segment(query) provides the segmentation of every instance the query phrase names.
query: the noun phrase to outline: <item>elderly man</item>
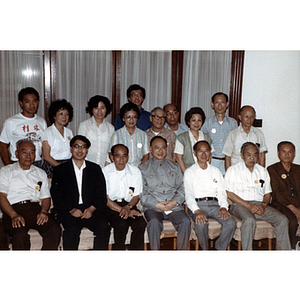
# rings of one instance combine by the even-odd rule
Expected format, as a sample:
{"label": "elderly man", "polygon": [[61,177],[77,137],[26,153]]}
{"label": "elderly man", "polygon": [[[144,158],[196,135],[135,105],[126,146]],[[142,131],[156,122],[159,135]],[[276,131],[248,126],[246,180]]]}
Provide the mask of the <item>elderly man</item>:
{"label": "elderly man", "polygon": [[32,141],[23,140],[17,141],[15,154],[18,162],[3,167],[0,171],[0,205],[3,212],[3,222],[5,230],[9,234],[13,250],[30,250],[30,236],[27,234],[30,228],[36,229],[43,238],[43,243],[42,250],[57,250],[60,242],[61,232],[60,226],[48,213],[51,202],[48,180],[45,171],[33,165],[35,158],[35,146]]}
{"label": "elderly man", "polygon": [[142,215],[136,206],[139,201],[139,195],[142,191],[142,178],[140,170],[138,168],[127,163],[128,161],[129,150],[124,144],[116,144],[111,149],[111,155],[113,163],[103,168],[103,172],[106,180],[107,192],[107,207],[104,212],[110,224],[114,229],[114,237],[115,243],[113,249],[116,250],[125,250],[125,241],[129,226],[130,226],[132,230],[131,239],[129,247],[130,250],[142,250],[144,243],[144,236],[146,223]]}
{"label": "elderly man", "polygon": [[192,214],[192,217],[195,224],[194,228],[200,245],[203,250],[209,250],[208,223],[208,218],[216,219],[222,226],[221,233],[215,244],[215,248],[218,250],[226,250],[233,236],[236,226],[236,221],[232,218],[228,212],[228,205],[223,176],[218,168],[212,166],[208,163],[211,156],[211,145],[206,141],[199,141],[193,146],[194,154],[197,158],[197,162],[186,170],[184,174],[184,183],[187,205]]}
{"label": "elderly man", "polygon": [[178,232],[177,237],[177,250],[187,250],[189,241],[191,227],[191,223],[189,218],[182,207],[185,197],[183,181],[183,177],[179,165],[172,161],[166,159],[167,151],[167,142],[163,137],[157,136],[150,141],[150,151],[154,157],[139,166],[142,174],[143,182],[143,191],[140,195],[140,199],[143,206],[144,214],[148,222],[147,227],[148,234],[151,250],[160,250],[160,235],[163,229],[163,220],[170,220]]}
{"label": "elderly man", "polygon": [[186,131],[188,131],[189,128],[184,124],[179,123],[179,113],[175,105],[171,104],[166,104],[163,108],[166,114],[166,119],[165,128],[172,130],[176,135],[178,135]]}
{"label": "elderly man", "polygon": [[289,221],[289,235],[292,249],[295,249],[299,239],[296,235],[297,229],[300,222],[300,165],[292,163],[295,157],[295,146],[292,142],[286,141],[282,141],[277,146],[277,152],[280,161],[267,167],[271,179],[272,193],[272,199],[271,206],[275,208],[286,216]]}
{"label": "elderly man", "polygon": [[246,105],[240,109],[238,117],[241,122],[240,126],[229,132],[222,152],[225,156],[225,171],[232,165],[234,165],[241,161],[240,150],[243,143],[248,142],[252,142],[256,144],[259,150],[258,164],[265,167],[265,155],[267,152],[267,148],[263,132],[259,129],[252,126],[256,117],[255,109],[251,106]]}
{"label": "elderly man", "polygon": [[54,168],[51,192],[55,210],[57,211],[58,220],[62,223],[64,229],[63,234],[63,246],[64,250],[77,250],[79,245],[81,231],[84,226],[89,229],[95,234],[93,250],[107,250],[110,232],[110,227],[103,213],[105,207],[107,202],[106,193],[106,185],[104,176],[99,165],[85,160],[90,146],[90,142],[85,136],[77,135],[70,140],[70,149],[72,156],[69,161]]}
{"label": "elderly man", "polygon": [[[161,136],[167,140],[167,154],[166,158],[170,160],[175,160],[174,152],[175,146],[175,138],[176,134],[171,130],[168,129],[164,127],[165,119],[165,113],[163,109],[159,107],[155,107],[151,112],[150,120],[152,124],[152,127],[146,130],[146,133],[148,137],[149,141],[155,136]],[[150,158],[153,157],[151,153]]]}
{"label": "elderly man", "polygon": [[256,144],[249,142],[245,142],[241,148],[241,155],[242,161],[228,169],[225,176],[225,186],[228,198],[233,202],[230,208],[231,213],[242,220],[241,232],[242,250],[252,250],[253,239],[256,227],[256,220],[262,220],[268,222],[273,226],[276,237],[277,250],[290,250],[291,248],[288,233],[288,219],[281,213],[269,206],[271,195],[270,177],[266,169],[257,164],[259,157],[259,150]]}

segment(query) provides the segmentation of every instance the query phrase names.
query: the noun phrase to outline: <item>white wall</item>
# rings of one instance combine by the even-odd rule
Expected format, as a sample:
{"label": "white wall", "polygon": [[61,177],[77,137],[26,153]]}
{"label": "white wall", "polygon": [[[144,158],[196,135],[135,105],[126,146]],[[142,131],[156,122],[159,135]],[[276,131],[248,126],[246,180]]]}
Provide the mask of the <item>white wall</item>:
{"label": "white wall", "polygon": [[265,136],[268,149],[269,150],[266,156],[266,166],[278,161],[276,147],[278,143],[283,140],[287,140],[291,141],[295,144],[298,155],[296,153],[295,163],[300,163],[300,81],[300,51],[245,51],[245,57],[242,98],[242,105],[248,104],[255,107],[258,119],[263,119],[262,130]]}

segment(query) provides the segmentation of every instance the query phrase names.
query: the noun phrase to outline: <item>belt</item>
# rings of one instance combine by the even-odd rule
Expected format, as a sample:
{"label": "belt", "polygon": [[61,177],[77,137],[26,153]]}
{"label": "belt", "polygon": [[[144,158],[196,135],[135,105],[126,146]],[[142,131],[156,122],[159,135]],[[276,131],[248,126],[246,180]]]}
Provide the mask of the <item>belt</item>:
{"label": "belt", "polygon": [[212,156],[213,159],[221,160],[225,160],[225,157],[216,157]]}
{"label": "belt", "polygon": [[122,202],[126,200],[123,198],[122,199],[118,199],[112,200],[115,202]]}
{"label": "belt", "polygon": [[217,201],[219,200],[215,197],[203,197],[201,198],[195,198],[195,201],[198,201],[196,202],[201,201],[206,201],[213,200]]}
{"label": "belt", "polygon": [[37,201],[27,200],[23,200],[25,201],[20,201],[16,203],[15,203],[11,206],[15,205],[28,204],[26,203],[36,202],[37,204]]}

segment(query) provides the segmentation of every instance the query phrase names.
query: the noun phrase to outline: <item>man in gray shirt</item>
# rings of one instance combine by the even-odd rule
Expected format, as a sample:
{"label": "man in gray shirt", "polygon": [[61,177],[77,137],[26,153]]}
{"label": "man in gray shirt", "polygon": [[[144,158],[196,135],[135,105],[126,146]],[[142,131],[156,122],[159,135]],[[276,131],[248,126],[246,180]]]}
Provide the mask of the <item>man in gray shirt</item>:
{"label": "man in gray shirt", "polygon": [[142,173],[143,185],[143,191],[140,195],[140,201],[143,206],[144,214],[147,220],[147,229],[151,250],[160,250],[160,235],[163,229],[163,220],[170,220],[178,232],[177,237],[177,250],[187,250],[188,246],[191,228],[191,222],[189,218],[182,207],[185,197],[182,173],[178,164],[166,159],[167,149],[167,142],[162,136],[156,136],[150,140],[150,150],[154,157],[138,166]]}

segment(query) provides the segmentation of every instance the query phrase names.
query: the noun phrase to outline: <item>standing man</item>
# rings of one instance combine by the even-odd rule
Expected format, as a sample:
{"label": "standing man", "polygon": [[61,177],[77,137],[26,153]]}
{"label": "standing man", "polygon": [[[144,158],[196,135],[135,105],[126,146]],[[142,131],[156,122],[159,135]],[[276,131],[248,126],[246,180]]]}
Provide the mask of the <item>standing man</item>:
{"label": "standing man", "polygon": [[39,104],[39,94],[33,87],[26,87],[19,92],[18,97],[19,104],[22,110],[22,112],[11,117],[4,122],[3,128],[0,137],[0,153],[4,166],[17,161],[17,158],[15,154],[16,150],[16,144],[18,140],[26,139],[32,141],[34,144],[36,149],[34,165],[41,168],[42,164],[42,136],[44,131],[47,127],[46,121],[42,118],[36,115]]}
{"label": "standing man", "polygon": [[60,242],[61,232],[60,227],[51,215],[48,214],[51,202],[48,179],[46,173],[41,169],[34,166],[36,148],[32,141],[25,140],[21,140],[16,143],[16,150],[15,155],[18,160],[16,163],[8,165],[0,169],[0,205],[3,212],[3,224],[6,231],[9,234],[13,250],[30,250],[30,236],[27,234],[30,228],[36,229],[43,238],[43,243],[42,250],[57,250]]}
{"label": "standing man", "polygon": [[259,150],[258,164],[265,167],[265,155],[268,149],[267,148],[263,132],[259,129],[252,126],[256,117],[255,109],[251,106],[246,105],[240,109],[238,117],[241,123],[238,127],[231,131],[228,135],[222,152],[225,156],[225,171],[232,165],[234,165],[241,161],[240,150],[243,143],[248,142],[252,142],[256,144]]}
{"label": "standing man", "polygon": [[[150,121],[150,112],[146,111],[142,108],[143,101],[145,100],[146,94],[145,88],[144,88],[137,84],[133,84],[128,88],[126,93],[128,101],[137,105],[140,111],[140,117],[136,125],[137,127],[138,128],[144,131],[150,128],[152,125]],[[125,124],[122,120],[119,112],[116,117],[114,125],[116,131],[117,130],[121,128],[122,128]]]}
{"label": "standing man", "polygon": [[107,192],[107,207],[105,210],[105,214],[110,224],[114,229],[114,237],[115,243],[113,249],[116,250],[125,250],[125,241],[129,226],[131,227],[132,231],[130,245],[130,250],[142,250],[144,245],[144,236],[146,223],[142,215],[136,206],[139,201],[139,195],[142,191],[142,178],[140,170],[137,167],[127,164],[128,160],[129,150],[124,144],[117,144],[112,147],[111,150],[112,163],[103,168],[103,172],[106,180]]}
{"label": "standing man", "polygon": [[280,161],[267,167],[271,179],[272,193],[272,199],[271,206],[275,208],[286,216],[289,221],[289,235],[292,249],[295,249],[299,239],[296,235],[297,229],[300,222],[300,165],[294,164],[293,161],[295,157],[295,146],[292,142],[286,141],[282,141],[277,146],[277,152]]}
{"label": "standing man", "polygon": [[225,175],[225,156],[222,152],[228,133],[237,127],[237,123],[235,119],[232,118],[225,115],[227,109],[229,104],[228,99],[228,95],[222,92],[218,92],[213,95],[211,101],[211,105],[215,113],[215,115],[207,119],[202,127],[202,132],[208,134],[212,140],[212,144],[215,151],[214,152],[211,161],[211,165],[217,167],[221,171],[222,175]]}
{"label": "standing man", "polygon": [[64,229],[63,234],[63,246],[64,250],[78,250],[80,235],[82,228],[86,227],[95,234],[93,250],[107,250],[110,232],[110,227],[103,213],[107,203],[105,178],[99,165],[85,160],[91,142],[85,136],[77,135],[72,138],[70,142],[70,149],[72,157],[69,161],[54,168],[51,190],[51,194],[58,219],[62,224]]}
{"label": "standing man", "polygon": [[[174,151],[175,147],[175,139],[176,135],[173,131],[168,129],[164,127],[165,120],[166,118],[165,113],[163,109],[159,107],[155,107],[151,112],[150,120],[152,124],[152,127],[146,130],[146,134],[148,135],[148,139],[149,141],[155,136],[161,136],[167,140],[167,154],[166,158],[174,161],[175,159]],[[151,153],[149,157],[152,157]]]}
{"label": "standing man", "polygon": [[177,237],[177,250],[187,250],[188,248],[191,227],[191,223],[189,218],[182,207],[185,197],[183,181],[183,176],[181,171],[179,165],[172,161],[166,159],[167,151],[167,142],[163,137],[157,136],[150,141],[150,151],[154,157],[139,166],[142,174],[143,182],[143,191],[140,195],[140,199],[143,206],[144,214],[147,220],[147,229],[151,250],[160,250],[160,236],[163,229],[163,220],[170,220],[178,232]]}
{"label": "standing man", "polygon": [[245,142],[241,148],[241,155],[242,161],[228,169],[225,176],[225,186],[228,198],[233,202],[230,208],[230,212],[235,216],[241,219],[242,223],[241,230],[242,250],[252,250],[252,245],[256,227],[256,220],[262,220],[268,222],[273,226],[276,237],[277,250],[290,250],[291,248],[288,233],[288,219],[281,213],[269,205],[271,198],[271,187],[269,174],[265,168],[257,164],[259,157],[259,150],[257,145],[251,142]]}
{"label": "standing man", "polygon": [[218,168],[212,166],[208,163],[211,155],[211,145],[206,141],[199,141],[193,146],[194,154],[197,158],[197,162],[186,170],[184,174],[184,184],[186,196],[186,200],[188,207],[192,213],[192,217],[195,224],[194,228],[200,245],[203,250],[209,250],[208,222],[208,218],[214,219],[222,225],[221,233],[216,242],[214,247],[218,250],[226,250],[226,249],[230,243],[236,228],[236,222],[230,215],[228,211],[228,205],[223,176]]}
{"label": "standing man", "polygon": [[166,104],[163,108],[166,114],[166,121],[165,128],[172,130],[177,135],[178,135],[184,132],[188,131],[189,127],[184,124],[179,123],[179,113],[175,105],[171,104]]}

